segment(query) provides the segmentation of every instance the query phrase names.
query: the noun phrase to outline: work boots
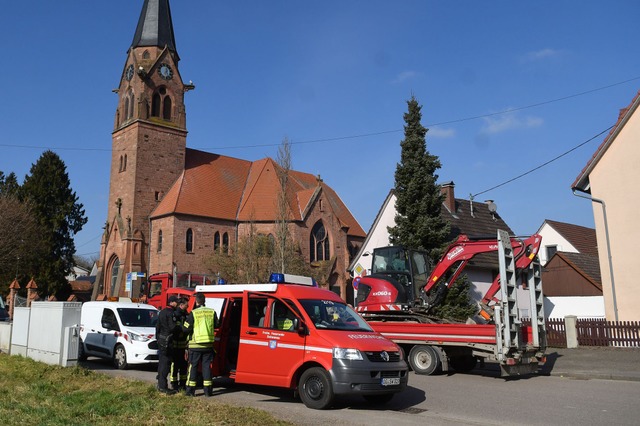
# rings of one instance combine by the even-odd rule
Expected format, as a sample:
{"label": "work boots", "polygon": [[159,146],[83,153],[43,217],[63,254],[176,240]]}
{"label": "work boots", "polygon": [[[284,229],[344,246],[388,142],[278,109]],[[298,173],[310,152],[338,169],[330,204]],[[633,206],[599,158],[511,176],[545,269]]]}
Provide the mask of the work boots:
{"label": "work boots", "polygon": [[212,386],[204,386],[203,391],[204,389],[204,396],[207,397],[211,397],[212,395]]}
{"label": "work boots", "polygon": [[190,386],[186,386],[185,391],[185,395],[191,397],[195,397],[195,388],[194,388]]}

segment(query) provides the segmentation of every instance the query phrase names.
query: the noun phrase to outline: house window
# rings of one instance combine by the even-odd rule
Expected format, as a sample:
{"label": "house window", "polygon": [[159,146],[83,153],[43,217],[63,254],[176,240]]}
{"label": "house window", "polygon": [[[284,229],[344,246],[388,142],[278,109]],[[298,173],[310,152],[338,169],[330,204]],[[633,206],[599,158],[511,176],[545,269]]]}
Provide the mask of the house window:
{"label": "house window", "polygon": [[193,251],[193,232],[191,228],[188,228],[186,234],[186,252],[188,253],[192,253]]}
{"label": "house window", "polygon": [[216,231],[214,235],[214,251],[217,253],[220,247],[220,233]]}
{"label": "house window", "polygon": [[158,233],[158,238],[157,251],[160,252],[162,251],[163,237],[163,235],[162,230],[159,230]]}
{"label": "house window", "polygon": [[312,229],[310,237],[310,262],[330,260],[329,239],[324,226],[321,221],[318,221]]}
{"label": "house window", "polygon": [[547,261],[549,261],[557,251],[557,245],[548,245],[550,246],[546,246],[546,251]]}
{"label": "house window", "polygon": [[223,252],[228,254],[229,250],[229,237],[227,232],[226,232],[223,234],[222,245]]}

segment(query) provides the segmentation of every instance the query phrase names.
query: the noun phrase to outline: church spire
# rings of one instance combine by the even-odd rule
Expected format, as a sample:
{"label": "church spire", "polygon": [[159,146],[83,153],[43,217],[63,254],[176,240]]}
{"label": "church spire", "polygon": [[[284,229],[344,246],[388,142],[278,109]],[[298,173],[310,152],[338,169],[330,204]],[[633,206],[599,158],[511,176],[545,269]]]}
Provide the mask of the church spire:
{"label": "church spire", "polygon": [[170,9],[169,0],[145,0],[136,30],[132,44],[132,48],[146,46],[156,46],[162,49],[167,46],[170,51],[177,55],[176,47]]}

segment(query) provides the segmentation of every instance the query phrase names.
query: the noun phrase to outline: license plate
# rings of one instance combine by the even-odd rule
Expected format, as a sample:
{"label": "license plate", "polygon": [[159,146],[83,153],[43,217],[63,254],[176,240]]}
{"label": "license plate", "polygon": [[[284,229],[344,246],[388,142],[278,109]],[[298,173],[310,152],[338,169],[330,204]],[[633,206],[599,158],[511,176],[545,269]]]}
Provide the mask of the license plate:
{"label": "license plate", "polygon": [[400,378],[382,378],[381,385],[383,386],[387,386],[400,385]]}

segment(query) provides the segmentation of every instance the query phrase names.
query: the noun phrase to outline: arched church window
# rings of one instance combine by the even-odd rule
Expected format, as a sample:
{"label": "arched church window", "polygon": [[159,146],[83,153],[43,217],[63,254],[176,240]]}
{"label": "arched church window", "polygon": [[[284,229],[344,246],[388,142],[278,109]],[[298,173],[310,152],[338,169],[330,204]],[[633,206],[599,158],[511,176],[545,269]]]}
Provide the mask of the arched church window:
{"label": "arched church window", "polygon": [[151,115],[154,117],[159,117],[160,115],[160,110],[161,98],[160,94],[156,92],[156,93],[153,94],[152,100],[152,104]]}
{"label": "arched church window", "polygon": [[220,234],[217,230],[214,235],[214,251],[217,253],[220,247]]}
{"label": "arched church window", "polygon": [[122,172],[123,170],[123,156],[121,155],[119,159],[120,160],[119,165],[119,172]]}
{"label": "arched church window", "polygon": [[118,274],[120,266],[120,263],[118,258],[116,258],[113,262],[111,269],[110,286],[110,291],[109,295],[113,296],[115,292],[117,283]]}
{"label": "arched church window", "polygon": [[226,231],[223,235],[222,244],[222,248],[224,253],[228,253],[229,251],[229,236],[227,232]]}
{"label": "arched church window", "polygon": [[162,118],[166,120],[170,120],[171,118],[171,114],[172,104],[171,99],[169,96],[165,96],[164,100],[163,101],[163,114]]}
{"label": "arched church window", "polygon": [[127,154],[125,154],[124,157],[123,165],[122,167],[122,171],[126,171],[127,165]]}
{"label": "arched church window", "polygon": [[129,102],[129,107],[127,113],[127,119],[129,119],[133,118],[134,112],[134,95],[132,89],[131,91],[130,89],[128,98]]}
{"label": "arched church window", "polygon": [[318,221],[312,229],[310,237],[310,262],[320,261],[330,260],[329,240],[328,235],[322,222],[323,221]]}
{"label": "arched church window", "polygon": [[186,234],[186,252],[188,253],[192,253],[193,251],[193,232],[191,228],[188,228]]}
{"label": "arched church window", "polygon": [[143,53],[143,59],[149,59],[150,55],[148,51],[146,49]]}
{"label": "arched church window", "polygon": [[125,115],[125,120],[128,120],[129,118],[129,97],[125,97],[125,103],[124,107]]}
{"label": "arched church window", "polygon": [[162,230],[159,230],[158,233],[158,239],[157,248],[157,252],[161,252],[162,250],[163,239],[163,235]]}
{"label": "arched church window", "polygon": [[159,117],[165,120],[171,120],[172,101],[165,87],[161,85],[152,96],[152,102],[151,115],[155,117]]}

